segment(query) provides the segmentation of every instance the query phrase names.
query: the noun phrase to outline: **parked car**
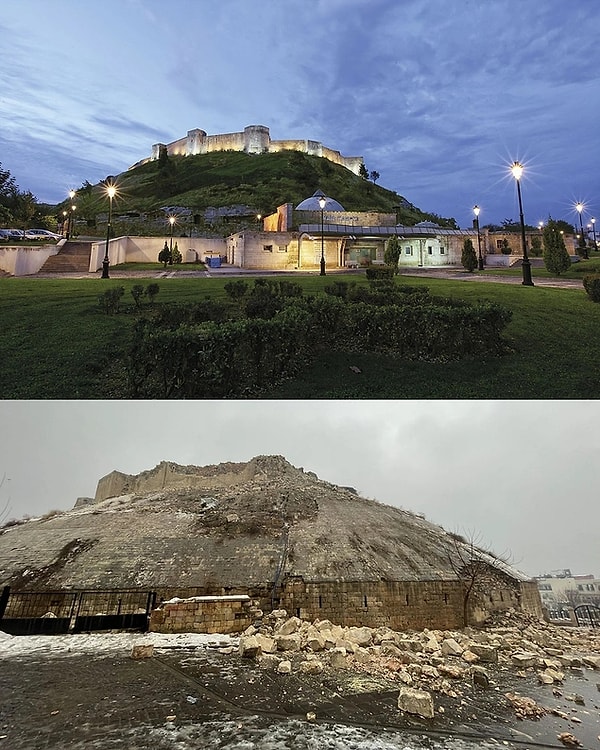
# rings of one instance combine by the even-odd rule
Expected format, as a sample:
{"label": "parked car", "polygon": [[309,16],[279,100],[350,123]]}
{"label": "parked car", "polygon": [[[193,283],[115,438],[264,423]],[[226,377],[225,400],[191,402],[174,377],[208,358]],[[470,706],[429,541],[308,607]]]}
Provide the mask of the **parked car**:
{"label": "parked car", "polygon": [[25,239],[32,240],[50,240],[59,239],[63,236],[45,229],[29,229],[25,231]]}
{"label": "parked car", "polygon": [[0,240],[7,240],[11,238],[11,235],[10,230],[6,229],[0,229]]}
{"label": "parked car", "polygon": [[12,241],[22,241],[25,237],[24,231],[19,229],[8,229],[7,231],[9,232],[8,239]]}

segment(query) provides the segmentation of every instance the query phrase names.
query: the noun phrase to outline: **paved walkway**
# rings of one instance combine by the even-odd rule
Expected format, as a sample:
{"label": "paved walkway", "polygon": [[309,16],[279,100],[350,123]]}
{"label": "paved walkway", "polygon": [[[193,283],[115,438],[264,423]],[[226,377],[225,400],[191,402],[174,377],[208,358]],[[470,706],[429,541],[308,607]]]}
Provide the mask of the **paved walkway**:
{"label": "paved walkway", "polygon": [[[402,269],[401,276],[407,276],[450,279],[467,282],[486,282],[522,285],[522,276],[511,276],[500,274],[494,274],[490,272],[482,273],[469,273],[459,268],[447,268],[443,269]],[[557,277],[547,277],[535,276],[535,269],[532,274],[534,286],[573,289],[583,289],[583,279],[568,279]]]}
{"label": "paved walkway", "polygon": [[[278,276],[319,275],[319,271],[298,270],[290,271],[248,270],[229,266],[222,266],[218,268],[190,270],[185,268],[155,272],[156,271],[142,271],[110,269],[110,279],[138,279],[199,278],[248,278],[270,276]],[[518,285],[522,283],[522,277],[488,273],[468,273],[459,268],[442,268],[440,269],[403,269],[400,274],[401,277],[437,278],[476,283],[498,283]],[[534,272],[533,277],[534,286],[552,288],[575,289],[583,289],[583,279],[573,279],[536,277]],[[101,274],[70,272],[58,274],[44,274],[40,273],[25,277],[30,279],[45,278],[67,278],[72,279],[99,278]],[[363,270],[333,269],[327,272],[328,276],[352,274],[363,275]]]}

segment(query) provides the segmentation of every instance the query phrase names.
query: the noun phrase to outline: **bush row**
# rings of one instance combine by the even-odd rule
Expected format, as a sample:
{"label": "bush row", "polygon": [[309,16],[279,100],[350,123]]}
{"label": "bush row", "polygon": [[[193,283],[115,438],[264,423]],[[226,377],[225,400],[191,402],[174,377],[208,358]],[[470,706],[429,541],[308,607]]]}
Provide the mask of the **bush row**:
{"label": "bush row", "polygon": [[506,348],[500,335],[511,317],[511,312],[493,303],[481,302],[475,304],[429,296],[427,291],[394,284],[386,290],[383,282],[373,282],[370,288],[334,285],[328,295],[304,296],[300,287],[262,280],[249,291],[238,285],[228,302],[206,301],[188,305],[167,306],[138,321],[134,329],[129,368],[131,395],[135,398],[212,398],[253,396],[287,378],[297,375],[323,347],[345,350],[391,353],[409,359],[436,361],[500,354]]}

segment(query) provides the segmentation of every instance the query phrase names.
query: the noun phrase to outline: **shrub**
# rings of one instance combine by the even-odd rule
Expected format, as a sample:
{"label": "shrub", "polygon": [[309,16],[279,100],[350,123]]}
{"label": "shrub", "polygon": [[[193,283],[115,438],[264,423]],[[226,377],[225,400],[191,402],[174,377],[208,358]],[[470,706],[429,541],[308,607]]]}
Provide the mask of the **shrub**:
{"label": "shrub", "polygon": [[392,279],[397,272],[397,269],[392,266],[386,265],[380,266],[373,266],[367,267],[365,272],[367,279],[371,280],[384,279]]}
{"label": "shrub", "polygon": [[229,281],[224,284],[224,290],[230,299],[238,300],[245,296],[248,290],[248,283],[241,279],[237,279],[239,280]]}
{"label": "shrub", "polygon": [[140,284],[135,284],[131,289],[131,294],[134,300],[136,308],[141,308],[141,300],[144,294],[144,287]]}
{"label": "shrub", "polygon": [[172,262],[171,253],[167,242],[165,241],[163,248],[160,252],[158,256],[158,261],[163,264],[166,270],[167,265]]}
{"label": "shrub", "polygon": [[145,290],[145,294],[147,295],[150,300],[151,304],[153,304],[155,299],[159,292],[160,288],[159,284],[155,282],[148,284]]}
{"label": "shrub", "polygon": [[543,242],[544,246],[543,257],[544,263],[548,271],[559,276],[561,272],[569,270],[571,266],[571,260],[565,245],[563,236],[560,231],[560,226],[556,221],[549,219],[543,231]]}
{"label": "shrub", "polygon": [[589,298],[593,302],[600,302],[600,275],[587,275],[583,277],[583,285],[586,292]]}
{"label": "shrub", "polygon": [[351,285],[346,281],[334,280],[333,284],[326,285],[324,289],[325,293],[331,296],[337,297],[341,299],[347,299],[348,295],[349,288],[350,288],[356,285],[353,281]]}
{"label": "shrub", "polygon": [[181,264],[182,262],[182,255],[178,248],[178,244],[176,240],[173,250],[172,257],[172,263],[177,264]]}
{"label": "shrub", "polygon": [[123,287],[111,287],[98,296],[98,301],[101,308],[107,315],[115,314],[119,313],[120,301],[125,291]]}
{"label": "shrub", "polygon": [[461,255],[461,265],[469,272],[473,272],[478,264],[477,258],[471,238],[465,238]]}

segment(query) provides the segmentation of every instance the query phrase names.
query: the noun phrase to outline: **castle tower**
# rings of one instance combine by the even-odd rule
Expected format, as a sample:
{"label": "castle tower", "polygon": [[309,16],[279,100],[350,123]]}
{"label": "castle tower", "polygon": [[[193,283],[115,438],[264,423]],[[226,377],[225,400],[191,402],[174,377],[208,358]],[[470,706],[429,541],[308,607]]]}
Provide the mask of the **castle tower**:
{"label": "castle tower", "polygon": [[270,135],[268,127],[259,125],[251,125],[244,128],[244,151],[251,154],[258,154],[268,152],[270,143]]}
{"label": "castle tower", "polygon": [[187,132],[186,155],[191,155],[202,154],[207,152],[206,142],[207,134],[204,130],[198,129],[193,129]]}

